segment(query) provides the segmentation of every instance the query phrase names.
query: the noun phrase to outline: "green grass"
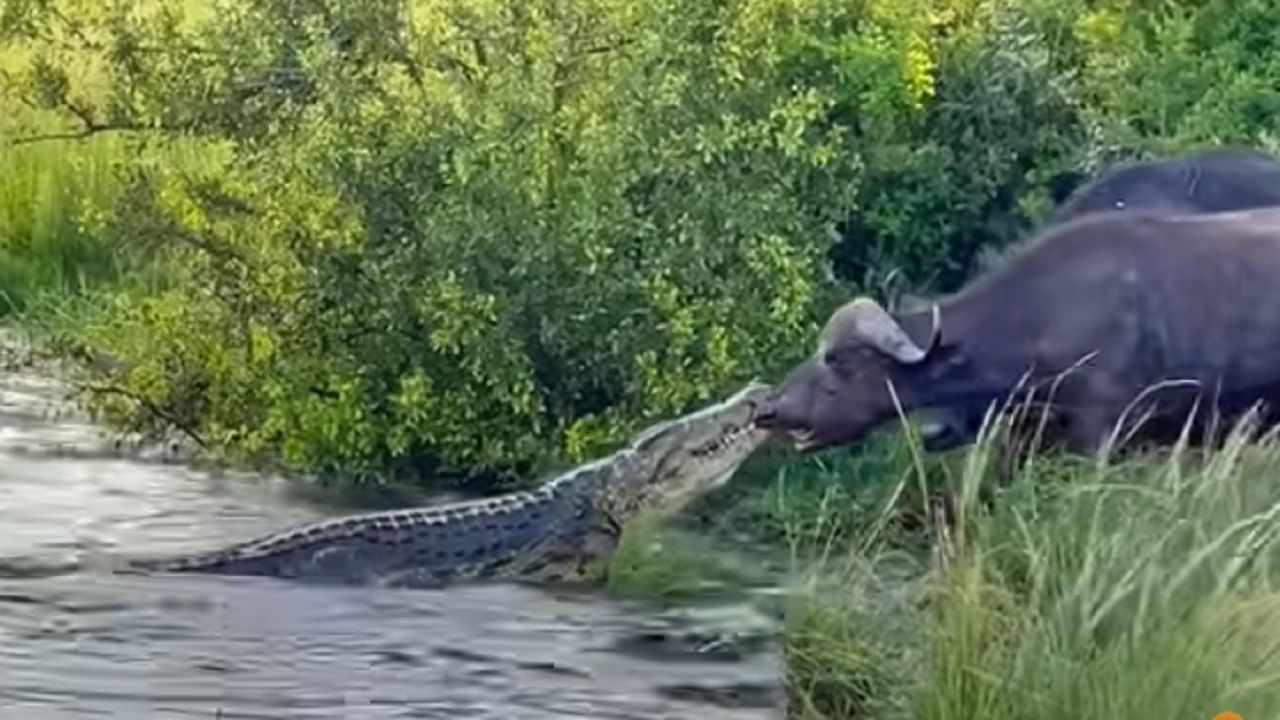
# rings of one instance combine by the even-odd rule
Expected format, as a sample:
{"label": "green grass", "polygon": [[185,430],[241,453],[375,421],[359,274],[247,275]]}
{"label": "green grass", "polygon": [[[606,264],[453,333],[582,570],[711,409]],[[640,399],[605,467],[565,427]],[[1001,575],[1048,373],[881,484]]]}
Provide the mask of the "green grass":
{"label": "green grass", "polygon": [[[135,266],[130,248],[104,241],[100,226],[125,188],[120,170],[156,162],[183,166],[203,162],[207,152],[203,144],[185,139],[175,142],[154,142],[144,149],[135,141],[140,135],[105,133],[79,139],[49,139],[17,144],[13,141],[82,131],[84,127],[67,113],[32,107],[6,83],[0,83],[0,105],[6,109],[0,117],[0,318],[50,301],[56,303],[102,283],[115,281]],[[88,104],[102,104],[109,98],[109,82],[100,57],[82,52],[58,58],[58,64],[67,68],[71,95]],[[0,72],[15,78],[23,76],[43,45],[27,40],[10,39],[0,50]],[[187,17],[195,19],[208,15],[207,4],[178,0],[154,0],[133,9],[138,12],[151,12],[163,6],[180,6]],[[165,140],[157,135],[149,140]]]}
{"label": "green grass", "polygon": [[119,191],[118,165],[124,158],[124,145],[115,138],[100,138],[80,143],[44,143],[0,149],[0,314],[25,308],[42,291],[77,292],[87,284],[116,276],[119,266],[115,251],[97,238],[93,222]]}
{"label": "green grass", "polygon": [[102,231],[107,217],[117,206],[125,187],[123,170],[161,163],[191,168],[214,158],[219,149],[209,143],[186,139],[170,141],[157,137],[144,146],[127,137],[106,135],[84,140],[40,142],[12,147],[0,137],[0,318],[14,314],[32,314],[26,321],[47,324],[50,313],[66,313],[89,290],[121,282],[154,285],[164,269],[149,260],[157,248],[126,238],[114,238]]}
{"label": "green grass", "polygon": [[[991,441],[963,456],[953,533],[927,554],[899,543],[888,523],[870,521],[838,551],[809,557],[804,582],[791,596],[787,613],[786,671],[792,716],[800,718],[886,718],[1020,720],[1209,718],[1227,709],[1249,718],[1280,718],[1280,443],[1274,436],[1251,440],[1240,431],[1222,449],[1202,455],[1182,450],[1102,464],[1042,455],[995,487]],[[977,490],[984,485],[995,492],[988,502],[978,502]]]}
{"label": "green grass", "polygon": [[[79,140],[51,140],[14,145],[16,139],[75,131],[80,128],[56,112],[31,107],[5,83],[0,89],[0,101],[7,110],[0,119],[0,317],[25,309],[45,293],[70,294],[101,280],[115,276],[119,268],[117,253],[98,238],[95,225],[121,190],[118,169],[132,157],[123,137],[107,134]],[[32,42],[13,40],[0,50],[0,68],[7,76],[22,77],[37,54]],[[101,97],[105,84],[88,59],[80,58],[67,69],[77,92],[89,97]]]}

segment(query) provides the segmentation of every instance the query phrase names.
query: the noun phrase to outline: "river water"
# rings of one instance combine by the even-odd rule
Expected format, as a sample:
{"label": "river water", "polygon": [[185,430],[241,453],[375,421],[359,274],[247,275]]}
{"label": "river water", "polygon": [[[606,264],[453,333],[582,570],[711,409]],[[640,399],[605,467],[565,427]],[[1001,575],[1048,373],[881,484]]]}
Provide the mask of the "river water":
{"label": "river water", "polygon": [[38,376],[4,371],[0,376],[0,719],[26,720],[50,718],[264,718],[488,718],[508,720],[567,718],[755,719],[783,717],[780,660],[775,642],[741,644],[706,641],[747,625],[773,622],[747,601],[679,607],[514,585],[461,585],[438,591],[303,586],[274,579],[111,574],[111,558],[202,550],[340,511],[300,501],[283,480],[241,474],[200,471],[182,465],[114,459],[70,459],[27,449],[92,440],[97,431],[85,420],[47,418],[45,409],[59,397],[59,386]]}

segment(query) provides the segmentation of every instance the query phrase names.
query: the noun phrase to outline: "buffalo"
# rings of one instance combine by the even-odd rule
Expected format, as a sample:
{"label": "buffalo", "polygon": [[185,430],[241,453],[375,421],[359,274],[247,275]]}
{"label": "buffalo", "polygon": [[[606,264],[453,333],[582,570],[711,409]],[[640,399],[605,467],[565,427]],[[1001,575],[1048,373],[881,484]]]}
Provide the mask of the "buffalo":
{"label": "buffalo", "polygon": [[[1113,168],[1071,193],[1057,208],[1046,223],[1046,227],[1066,222],[1087,214],[1105,212],[1161,210],[1182,213],[1224,212],[1280,205],[1280,157],[1255,149],[1227,147],[1186,153],[1175,157],[1131,163]],[[985,417],[986,406],[969,406],[929,413],[921,428],[923,447],[929,452],[941,452],[966,444],[975,437]]]}
{"label": "buffalo", "polygon": [[1175,214],[1163,211],[1088,214],[1044,229],[1002,265],[922,310],[889,312],[869,297],[857,297],[835,311],[822,330],[814,354],[794,368],[758,408],[756,425],[790,435],[797,451],[808,452],[855,443],[900,412],[934,408],[965,413],[1053,387],[1048,403],[1061,425],[1066,450],[1091,455],[1103,452],[1125,417],[1179,423],[1211,409],[1216,421],[1272,399],[1280,385],[1280,206],[1223,213]]}
{"label": "buffalo", "polygon": [[1225,147],[1187,153],[1169,158],[1126,164],[1111,169],[1072,193],[1052,214],[1049,222],[1057,223],[1095,212],[1134,210],[1161,210],[1192,213],[1223,212],[1280,205],[1280,158],[1257,149]]}

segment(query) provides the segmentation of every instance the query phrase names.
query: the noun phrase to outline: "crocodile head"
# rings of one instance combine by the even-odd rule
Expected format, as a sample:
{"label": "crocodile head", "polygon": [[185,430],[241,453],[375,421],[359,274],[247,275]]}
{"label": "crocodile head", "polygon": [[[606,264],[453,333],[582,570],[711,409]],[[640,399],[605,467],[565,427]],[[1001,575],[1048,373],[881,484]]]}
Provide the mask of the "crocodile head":
{"label": "crocodile head", "polygon": [[770,431],[754,426],[755,409],[771,389],[768,385],[753,381],[732,396],[720,402],[692,413],[647,428],[632,439],[623,453],[625,460],[608,492],[614,513],[626,515],[642,510],[668,515],[680,510],[692,499],[725,483],[745,460],[770,436]]}

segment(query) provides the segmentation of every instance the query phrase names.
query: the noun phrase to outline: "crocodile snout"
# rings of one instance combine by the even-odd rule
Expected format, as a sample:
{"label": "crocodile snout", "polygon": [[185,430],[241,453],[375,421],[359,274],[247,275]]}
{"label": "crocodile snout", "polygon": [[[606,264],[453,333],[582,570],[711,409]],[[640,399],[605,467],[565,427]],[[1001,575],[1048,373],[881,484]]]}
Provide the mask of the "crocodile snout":
{"label": "crocodile snout", "polygon": [[757,428],[766,429],[774,429],[777,425],[778,417],[776,393],[772,393],[757,402],[753,402],[750,423]]}

